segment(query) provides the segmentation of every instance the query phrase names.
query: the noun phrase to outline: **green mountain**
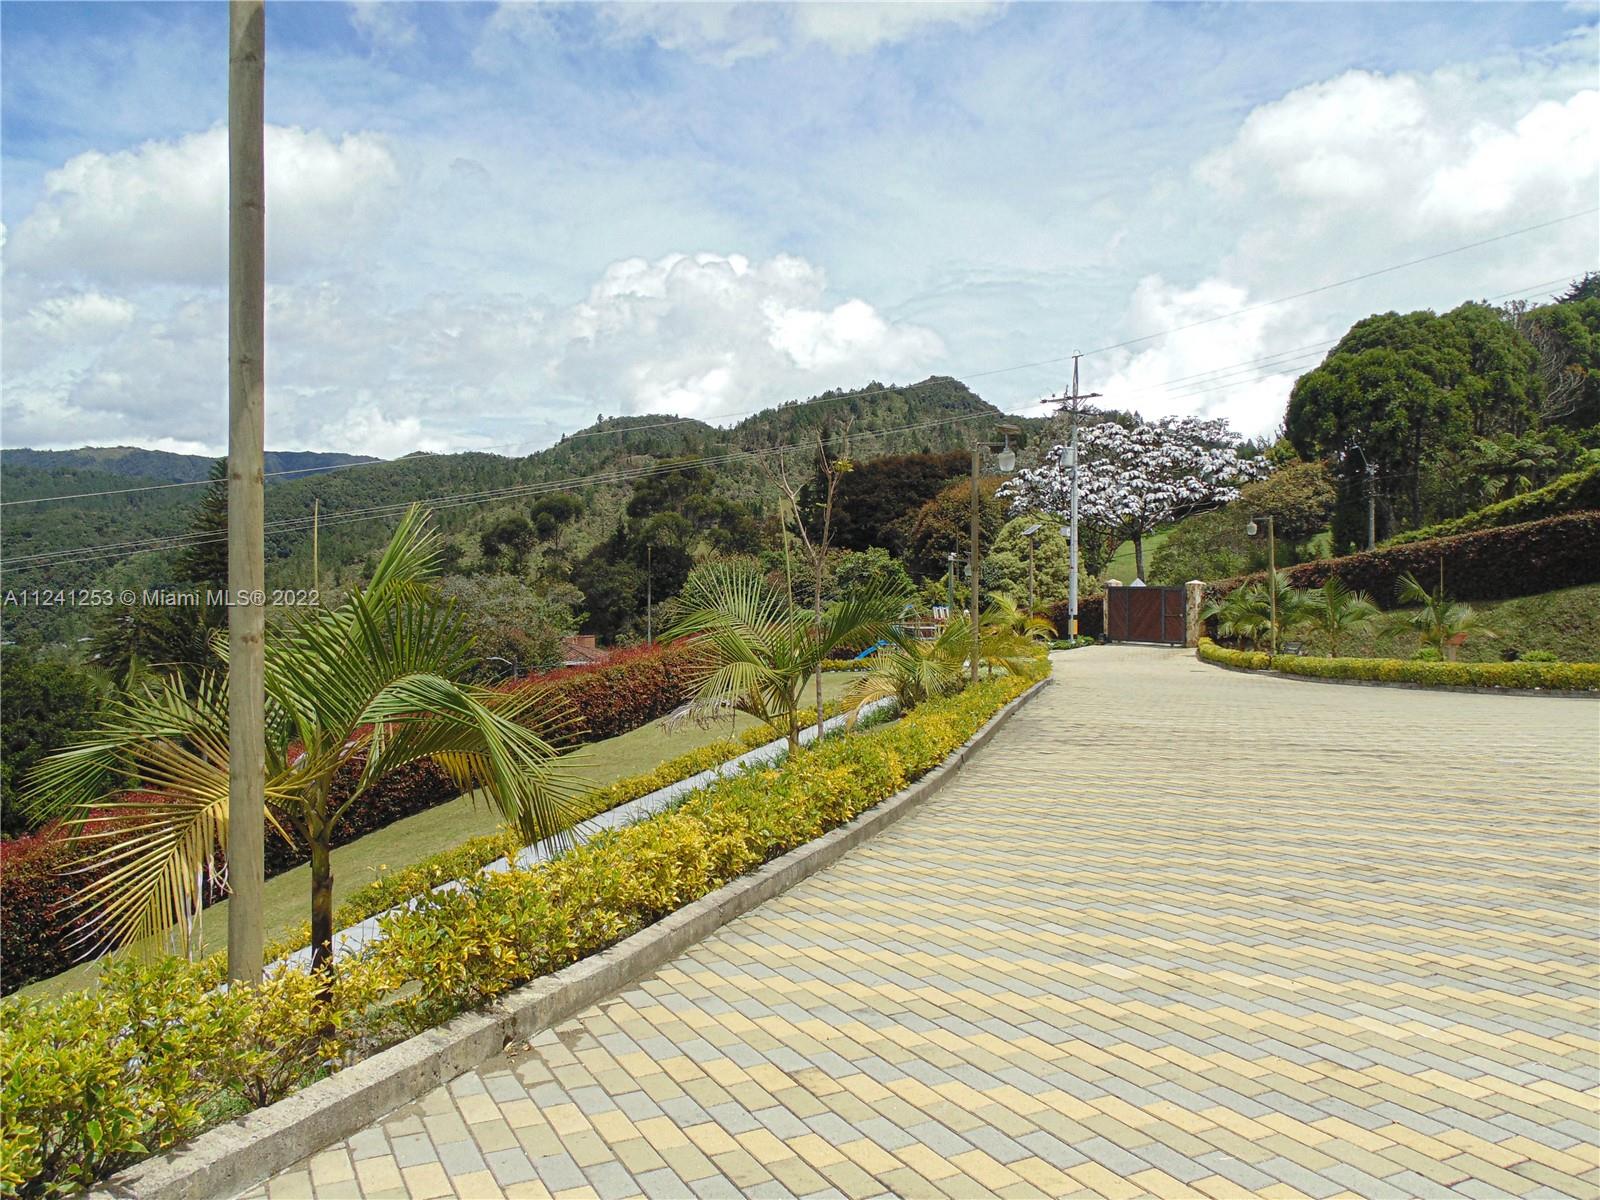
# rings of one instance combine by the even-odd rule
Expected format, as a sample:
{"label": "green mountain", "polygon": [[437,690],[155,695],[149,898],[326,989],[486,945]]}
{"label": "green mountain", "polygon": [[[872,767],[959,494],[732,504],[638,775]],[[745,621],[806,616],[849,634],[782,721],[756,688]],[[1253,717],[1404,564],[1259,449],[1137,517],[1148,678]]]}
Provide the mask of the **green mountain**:
{"label": "green mountain", "polygon": [[[525,514],[539,494],[568,490],[583,500],[584,518],[563,534],[565,553],[579,555],[615,531],[635,479],[667,460],[697,458],[716,474],[719,495],[775,513],[777,496],[770,469],[778,448],[790,448],[790,462],[803,474],[808,468],[807,450],[822,433],[857,458],[962,448],[1006,418],[1032,432],[1043,422],[1007,418],[956,379],[936,377],[911,385],[870,384],[763,411],[728,428],[661,415],[605,419],[525,458],[482,453],[414,454],[390,462],[339,454],[270,453],[268,471],[334,467],[304,476],[278,476],[266,494],[268,586],[309,586],[312,574],[310,525],[314,503],[319,507],[319,565],[324,588],[356,578],[383,543],[405,505],[419,501],[430,507],[456,555],[474,559],[482,532],[510,515]],[[172,552],[145,547],[183,534],[203,489],[196,485],[3,508],[3,590],[149,587],[171,581]],[[211,459],[122,447],[59,451],[4,450],[0,497],[7,501],[206,479]],[[73,608],[8,603],[3,611],[4,638],[30,644],[70,642],[85,635],[93,613]],[[32,555],[52,555],[46,566],[28,562]]]}

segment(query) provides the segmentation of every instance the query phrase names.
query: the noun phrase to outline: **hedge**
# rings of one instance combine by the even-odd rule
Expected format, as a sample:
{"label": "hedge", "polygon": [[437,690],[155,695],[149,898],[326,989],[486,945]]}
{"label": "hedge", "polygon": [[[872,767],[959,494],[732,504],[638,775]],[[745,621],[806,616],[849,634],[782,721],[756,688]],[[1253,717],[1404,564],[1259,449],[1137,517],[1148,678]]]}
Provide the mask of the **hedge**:
{"label": "hedge", "polygon": [[[82,947],[72,944],[77,929],[70,917],[70,899],[93,875],[94,865],[80,857],[61,825],[0,844],[0,902],[5,918],[0,924],[0,996],[69,968],[82,958]],[[688,699],[689,646],[682,644],[622,651],[604,666],[566,669],[517,680],[513,686],[541,685],[573,707],[579,722],[565,742],[570,747],[628,732],[670,712]],[[400,820],[456,798],[461,793],[442,769],[428,760],[393,771],[374,783],[341,816],[331,843],[339,847]],[[271,835],[264,850],[265,877],[271,878],[309,860],[305,847]],[[334,776],[335,803],[359,780],[362,763],[356,759]]]}
{"label": "hedge", "polygon": [[287,1095],[308,1081],[528,981],[606,948],[750,870],[850,820],[936,766],[1031,681],[1006,675],[921,707],[899,722],[801,749],[776,767],[723,779],[669,811],[597,838],[550,863],[476,878],[463,890],[432,894],[408,911],[384,919],[385,939],[339,968],[332,1038],[324,1038],[310,976],[288,969],[259,987],[214,988],[210,969],[169,959],[150,967],[128,962],[109,969],[99,988],[55,1001],[6,1001],[0,1023],[0,1110],[8,1133],[0,1147],[0,1177],[8,1194],[59,1195],[77,1190],[145,1155],[159,1152],[206,1127]]}
{"label": "hedge", "polygon": [[571,705],[582,726],[569,741],[573,745],[610,738],[630,731],[666,715],[688,700],[693,649],[688,642],[680,642],[665,646],[640,647],[615,653],[603,666],[569,668],[521,678],[506,686],[540,685]]}
{"label": "hedge", "polygon": [[[71,967],[83,957],[85,947],[75,941],[80,927],[73,914],[73,896],[98,873],[94,858],[82,855],[69,827],[59,822],[31,836],[0,842],[0,973],[0,994],[8,994],[32,981],[49,977]],[[332,838],[335,846],[343,845],[403,818],[429,809],[461,794],[443,770],[430,761],[421,761],[390,773],[370,786],[342,816]],[[271,835],[264,846],[265,877],[271,878],[309,860],[305,847]],[[336,787],[353,785],[362,764],[352,761],[335,776]],[[208,905],[224,898],[220,890],[206,901]]]}
{"label": "hedge", "polygon": [[[1104,594],[1080,599],[1079,604],[1079,635],[1102,640],[1104,633]],[[1066,638],[1070,630],[1070,614],[1068,601],[1062,601],[1046,607],[1046,614],[1062,638]]]}
{"label": "hedge", "polygon": [[[1445,591],[1454,600],[1498,600],[1600,582],[1600,511],[1567,514],[1532,522],[1304,563],[1281,571],[1291,586],[1303,589],[1319,588],[1335,574],[1348,588],[1367,592],[1376,603],[1387,608],[1395,603],[1400,575],[1410,572],[1429,589],[1437,585],[1442,560]],[[1206,599],[1219,599],[1247,582],[1266,579],[1263,572],[1207,584]]]}
{"label": "hedge", "polygon": [[1202,661],[1247,670],[1272,670],[1285,674],[1326,679],[1408,683],[1431,686],[1570,691],[1600,691],[1600,664],[1519,662],[1485,663],[1459,663],[1388,659],[1307,657],[1225,649],[1202,637],[1197,654]]}
{"label": "hedge", "polygon": [[1600,460],[1590,465],[1558,478],[1541,488],[1485,507],[1460,517],[1394,536],[1385,541],[1385,547],[1394,546],[1485,529],[1512,525],[1577,511],[1600,509]]}

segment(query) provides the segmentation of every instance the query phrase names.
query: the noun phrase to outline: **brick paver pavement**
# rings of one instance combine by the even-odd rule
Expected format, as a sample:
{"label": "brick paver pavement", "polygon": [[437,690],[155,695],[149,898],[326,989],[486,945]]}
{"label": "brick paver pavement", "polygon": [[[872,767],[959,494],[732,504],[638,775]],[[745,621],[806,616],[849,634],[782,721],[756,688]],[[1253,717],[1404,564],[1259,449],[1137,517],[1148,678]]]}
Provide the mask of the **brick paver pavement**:
{"label": "brick paver pavement", "polygon": [[1056,1196],[1600,1196],[1597,917],[1600,912],[1600,703],[1436,693],[1241,677],[1160,648],[1098,648],[1057,656],[1057,681],[1011,721],[959,779],[915,815],[804,884],[728,926],[647,980],[284,1173],[251,1196],[383,1197]]}

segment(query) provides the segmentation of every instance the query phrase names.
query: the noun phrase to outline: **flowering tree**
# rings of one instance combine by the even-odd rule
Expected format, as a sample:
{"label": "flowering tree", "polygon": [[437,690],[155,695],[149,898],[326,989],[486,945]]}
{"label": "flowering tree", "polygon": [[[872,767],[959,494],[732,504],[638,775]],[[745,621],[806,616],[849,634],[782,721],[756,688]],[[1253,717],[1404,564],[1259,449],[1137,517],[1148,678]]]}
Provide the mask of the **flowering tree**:
{"label": "flowering tree", "polygon": [[[1265,475],[1269,468],[1263,459],[1241,459],[1235,451],[1240,439],[1229,430],[1225,421],[1188,418],[1166,418],[1130,429],[1109,421],[1080,429],[1079,440],[1078,510],[1081,521],[1111,529],[1134,543],[1137,577],[1145,577],[1142,538],[1155,528],[1197,508],[1237,500],[1239,484]],[[1014,512],[1041,511],[1065,518],[1070,511],[1071,475],[1066,446],[1060,444],[1047,453],[1038,468],[1019,472],[1000,492]]]}

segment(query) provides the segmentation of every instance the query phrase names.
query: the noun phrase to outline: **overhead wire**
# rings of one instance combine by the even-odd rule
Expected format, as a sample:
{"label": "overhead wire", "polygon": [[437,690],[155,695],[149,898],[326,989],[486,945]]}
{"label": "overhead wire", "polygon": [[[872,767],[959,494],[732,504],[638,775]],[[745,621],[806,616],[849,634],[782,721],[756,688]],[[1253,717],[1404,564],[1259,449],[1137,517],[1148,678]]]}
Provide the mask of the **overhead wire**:
{"label": "overhead wire", "polygon": [[[415,502],[437,509],[527,497],[567,489],[576,484],[623,482],[680,469],[684,464],[668,461],[636,469],[617,469],[609,472],[538,481],[473,492],[452,493],[332,513],[319,523],[323,528],[398,515]],[[0,568],[10,571],[46,568],[63,561],[96,562],[220,543],[226,534],[210,535],[173,535],[24,555],[0,563]],[[1182,399],[1225,388],[1252,383],[1281,374],[1283,366],[1314,354],[1337,338],[1166,381],[1170,385],[1199,379],[1208,385],[1168,398]],[[797,449],[809,449],[812,443],[795,443],[757,450],[737,449],[722,455],[695,459],[696,465],[718,465],[740,458],[760,458]],[[961,414],[953,417],[857,433],[862,438],[978,420],[988,414]],[[277,534],[309,528],[314,518],[296,517],[268,523],[265,531]],[[1490,297],[1496,299],[1529,291],[1566,279],[1566,275]],[[1257,378],[1223,378],[1242,369],[1253,371]],[[1022,415],[1036,402],[1001,415]],[[1163,389],[1151,388],[1129,393],[1135,395]]]}
{"label": "overhead wire", "polygon": [[[1148,341],[1320,293],[1470,250],[1600,212],[1598,206],[1375,270],[1154,333],[1082,352],[1076,357],[1088,357]],[[668,417],[658,422],[607,429],[602,426],[565,435],[556,444],[588,437],[631,434],[693,421],[705,423],[755,415],[768,409],[708,413],[700,417]],[[46,497],[0,500],[0,507],[82,499],[205,485],[209,480],[189,480]],[[292,468],[266,473],[266,479],[292,475],[303,477],[409,461],[413,455],[397,459],[382,459],[317,467]],[[903,392],[925,383],[822,395],[794,402],[794,407]],[[962,382],[1042,366],[1057,365],[1071,360],[1076,355],[1067,355],[949,377]],[[463,449],[457,453],[485,453],[498,449],[535,445],[536,439]]]}

